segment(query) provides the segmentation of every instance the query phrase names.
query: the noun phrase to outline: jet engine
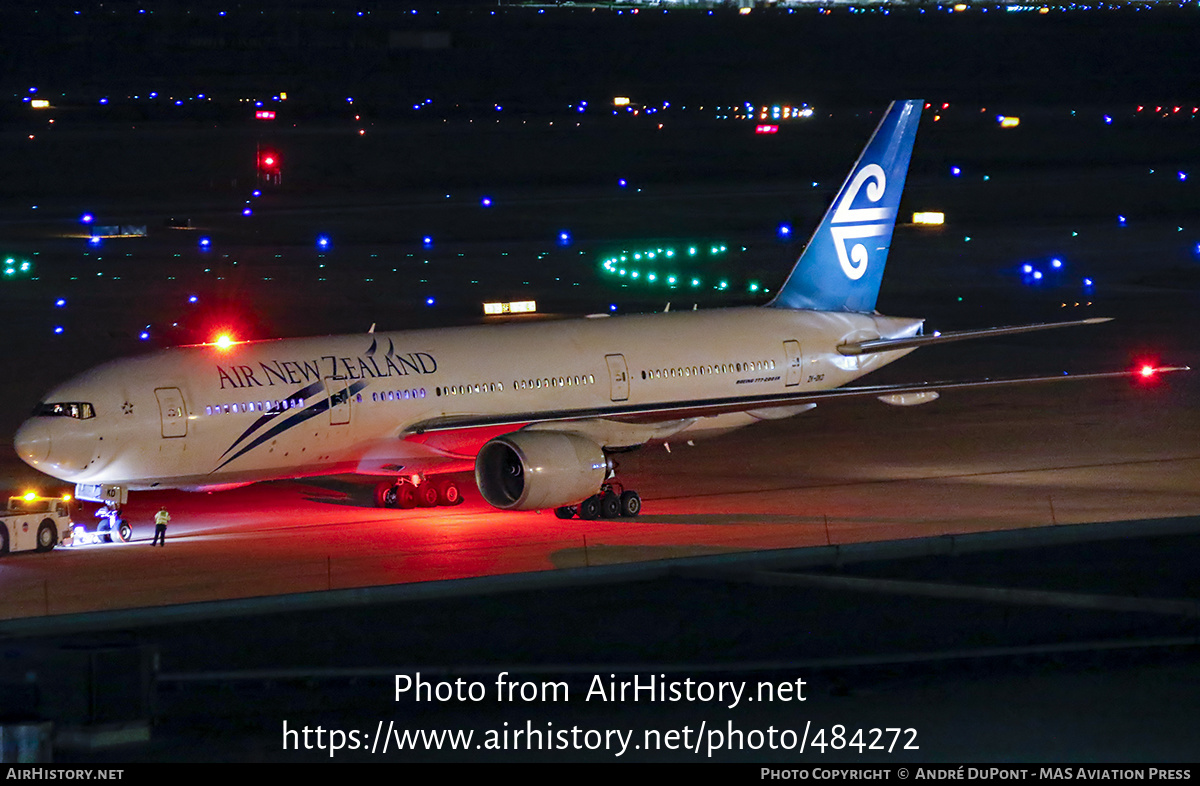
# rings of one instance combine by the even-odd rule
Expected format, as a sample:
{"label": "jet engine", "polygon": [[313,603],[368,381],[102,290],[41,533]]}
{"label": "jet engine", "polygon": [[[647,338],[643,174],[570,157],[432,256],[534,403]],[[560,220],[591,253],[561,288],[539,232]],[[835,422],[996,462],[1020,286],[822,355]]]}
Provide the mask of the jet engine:
{"label": "jet engine", "polygon": [[497,437],[486,443],[478,453],[475,464],[476,483],[485,500],[496,508],[515,510],[533,510],[559,507],[575,503],[597,493],[609,473],[610,463],[599,445],[578,434],[550,431],[519,431]]}

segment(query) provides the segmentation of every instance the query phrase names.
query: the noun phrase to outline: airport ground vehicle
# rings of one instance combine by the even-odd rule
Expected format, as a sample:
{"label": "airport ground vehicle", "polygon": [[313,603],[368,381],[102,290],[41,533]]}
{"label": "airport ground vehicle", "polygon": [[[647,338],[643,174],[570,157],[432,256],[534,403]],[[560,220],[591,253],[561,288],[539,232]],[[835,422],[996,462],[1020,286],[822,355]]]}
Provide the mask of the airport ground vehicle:
{"label": "airport ground vehicle", "polygon": [[58,544],[69,544],[72,539],[72,523],[70,517],[69,500],[61,497],[42,497],[31,493],[21,496],[9,497],[7,508],[0,520],[0,554],[29,550],[48,551]]}

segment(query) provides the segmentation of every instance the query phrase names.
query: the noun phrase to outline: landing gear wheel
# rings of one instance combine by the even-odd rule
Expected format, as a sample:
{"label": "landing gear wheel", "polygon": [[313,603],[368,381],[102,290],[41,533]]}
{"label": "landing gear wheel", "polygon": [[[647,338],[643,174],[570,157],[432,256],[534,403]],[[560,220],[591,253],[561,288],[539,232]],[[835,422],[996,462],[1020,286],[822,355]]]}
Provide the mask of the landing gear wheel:
{"label": "landing gear wheel", "polygon": [[558,519],[573,519],[576,513],[576,509],[571,506],[565,506],[554,509],[555,514]]}
{"label": "landing gear wheel", "polygon": [[417,505],[421,507],[433,507],[437,505],[439,500],[438,490],[431,482],[424,482],[419,486],[415,487],[414,494]]}
{"label": "landing gear wheel", "polygon": [[619,516],[621,510],[620,497],[616,494],[612,492],[607,492],[600,496],[600,508],[601,516],[606,519],[615,518]]}
{"label": "landing gear wheel", "polygon": [[51,550],[57,542],[57,535],[53,523],[49,521],[43,521],[39,526],[37,533],[36,550],[42,552]]}
{"label": "landing gear wheel", "polygon": [[460,504],[463,500],[459,486],[453,481],[448,480],[440,482],[437,486],[438,500],[438,504],[445,506],[451,506]]}
{"label": "landing gear wheel", "polygon": [[620,515],[624,517],[634,517],[640,514],[642,505],[640,495],[635,491],[629,490],[622,493],[619,499]]}
{"label": "landing gear wheel", "polygon": [[126,520],[120,520],[116,533],[118,539],[122,542],[129,542],[133,536],[133,530]]}
{"label": "landing gear wheel", "polygon": [[408,483],[404,483],[395,487],[397,506],[402,509],[409,509],[417,506],[416,487]]}
{"label": "landing gear wheel", "polygon": [[580,518],[586,520],[594,520],[598,518],[601,512],[600,505],[600,499],[598,495],[594,495],[589,497],[579,504],[578,513]]}
{"label": "landing gear wheel", "polygon": [[374,499],[376,507],[382,507],[386,508],[395,507],[395,483],[391,481],[384,481],[377,484],[374,491]]}

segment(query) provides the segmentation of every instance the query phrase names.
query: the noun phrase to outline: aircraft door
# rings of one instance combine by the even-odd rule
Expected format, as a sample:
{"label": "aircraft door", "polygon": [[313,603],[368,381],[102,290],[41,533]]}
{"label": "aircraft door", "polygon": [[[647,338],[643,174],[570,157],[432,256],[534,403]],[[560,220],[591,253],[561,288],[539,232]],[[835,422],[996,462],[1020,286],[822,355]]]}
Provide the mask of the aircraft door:
{"label": "aircraft door", "polygon": [[187,420],[186,411],[181,391],[177,388],[157,388],[155,392],[160,411],[161,427],[162,438],[170,438],[185,437],[187,433]]}
{"label": "aircraft door", "polygon": [[787,365],[785,380],[785,386],[795,386],[799,384],[801,380],[802,368],[802,358],[801,349],[798,341],[792,340],[783,341]]}
{"label": "aircraft door", "polygon": [[624,401],[629,399],[629,380],[626,362],[622,354],[605,355],[610,377],[611,401]]}
{"label": "aircraft door", "polygon": [[349,423],[351,414],[350,393],[347,380],[337,380],[330,377],[325,379],[325,386],[329,396],[330,425],[344,425]]}

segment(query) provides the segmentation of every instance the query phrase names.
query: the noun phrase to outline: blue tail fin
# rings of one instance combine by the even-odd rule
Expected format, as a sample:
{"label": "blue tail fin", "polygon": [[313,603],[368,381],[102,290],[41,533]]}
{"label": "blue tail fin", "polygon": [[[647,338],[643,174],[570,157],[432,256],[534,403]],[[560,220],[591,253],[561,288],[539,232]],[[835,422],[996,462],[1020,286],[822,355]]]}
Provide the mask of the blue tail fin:
{"label": "blue tail fin", "polygon": [[780,308],[832,311],[871,312],[875,307],[923,104],[919,99],[892,103],[780,291],[768,305]]}

